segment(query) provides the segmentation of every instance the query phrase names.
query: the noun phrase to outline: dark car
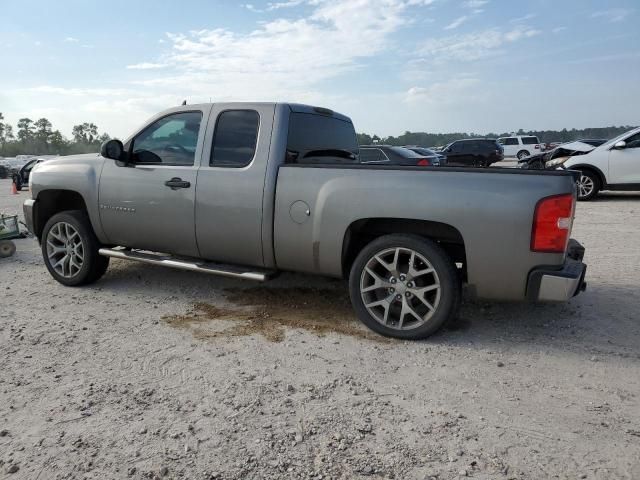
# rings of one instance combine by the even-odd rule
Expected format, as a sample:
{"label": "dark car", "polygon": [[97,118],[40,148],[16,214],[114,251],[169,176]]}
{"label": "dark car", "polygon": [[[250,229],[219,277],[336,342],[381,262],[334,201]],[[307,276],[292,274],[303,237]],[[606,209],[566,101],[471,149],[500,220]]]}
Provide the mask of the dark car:
{"label": "dark car", "polygon": [[430,160],[434,165],[445,166],[446,164],[446,156],[442,154],[437,152],[432,149],[415,145],[402,146],[403,147],[421,155]]}
{"label": "dark car", "polygon": [[504,151],[501,145],[494,139],[465,139],[456,141],[447,146],[442,152],[447,157],[447,166],[487,167],[494,163],[504,160]]}
{"label": "dark car", "polygon": [[384,145],[366,145],[359,147],[359,162],[365,164],[383,164],[414,166],[440,166],[439,158],[418,153],[406,148],[396,146]]}
{"label": "dark car", "polygon": [[8,178],[10,172],[9,167],[3,164],[0,164],[0,179],[4,179]]}
{"label": "dark car", "polygon": [[38,157],[29,161],[15,173],[14,173],[12,177],[18,191],[22,190],[24,186],[28,185],[30,174],[34,166],[46,160]]}

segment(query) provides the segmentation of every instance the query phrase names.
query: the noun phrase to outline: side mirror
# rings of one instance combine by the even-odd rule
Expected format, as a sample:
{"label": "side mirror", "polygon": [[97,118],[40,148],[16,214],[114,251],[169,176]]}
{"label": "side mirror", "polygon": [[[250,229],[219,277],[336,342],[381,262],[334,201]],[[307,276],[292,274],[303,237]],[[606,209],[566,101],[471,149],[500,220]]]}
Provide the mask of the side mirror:
{"label": "side mirror", "polygon": [[626,142],[624,141],[619,141],[615,143],[613,148],[616,149],[622,149],[626,148]]}
{"label": "side mirror", "polygon": [[116,139],[112,139],[107,141],[102,144],[100,153],[103,157],[115,160],[122,160],[124,152],[124,147],[121,141]]}

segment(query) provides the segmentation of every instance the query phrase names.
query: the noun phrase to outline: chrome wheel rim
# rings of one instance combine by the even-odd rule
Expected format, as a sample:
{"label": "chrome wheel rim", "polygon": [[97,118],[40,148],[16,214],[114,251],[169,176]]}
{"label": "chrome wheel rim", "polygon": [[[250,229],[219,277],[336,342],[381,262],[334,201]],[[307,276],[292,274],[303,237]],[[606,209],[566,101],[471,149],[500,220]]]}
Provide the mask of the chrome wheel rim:
{"label": "chrome wheel rim", "polygon": [[65,278],[72,278],[78,274],[82,267],[84,262],[84,246],[80,234],[73,225],[65,222],[60,222],[53,225],[47,234],[46,243],[47,255],[49,263],[53,270],[61,276]]}
{"label": "chrome wheel rim", "polygon": [[362,272],[360,282],[360,293],[364,306],[373,318],[386,327],[398,330],[408,330],[420,327],[430,320],[437,310],[441,296],[441,284],[437,273],[426,257],[411,249],[402,247],[384,249],[371,257]]}
{"label": "chrome wheel rim", "polygon": [[585,175],[581,175],[580,179],[578,180],[578,184],[579,196],[582,198],[589,196],[593,191],[595,185],[593,179]]}

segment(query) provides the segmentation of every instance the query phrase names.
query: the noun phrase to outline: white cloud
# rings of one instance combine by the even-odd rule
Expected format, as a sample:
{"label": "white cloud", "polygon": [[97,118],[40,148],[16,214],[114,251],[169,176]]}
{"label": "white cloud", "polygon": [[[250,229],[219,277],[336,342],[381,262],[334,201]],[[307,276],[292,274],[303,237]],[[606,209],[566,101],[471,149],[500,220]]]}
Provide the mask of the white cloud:
{"label": "white cloud", "polygon": [[297,6],[305,2],[303,1],[305,0],[288,0],[290,1],[278,2],[270,2],[268,5],[267,10],[276,10],[284,8],[289,8]]}
{"label": "white cloud", "polygon": [[[460,95],[474,89],[481,80],[471,77],[463,77],[461,78],[452,78],[445,82],[437,82],[425,87],[412,87],[405,93],[404,101],[409,104],[420,103],[454,103],[459,100],[463,100]],[[464,96],[464,101],[468,100],[469,96]]]}
{"label": "white cloud", "polygon": [[255,7],[253,4],[248,4],[250,3],[241,5],[244,9],[245,8],[250,11],[256,13],[262,13],[265,11]]}
{"label": "white cloud", "polygon": [[417,55],[434,59],[438,61],[447,61],[452,60],[471,61],[497,54],[502,46],[525,38],[529,38],[538,35],[540,31],[530,27],[521,26],[505,32],[497,28],[463,35],[455,35],[447,37],[427,40],[417,51]]}
{"label": "white cloud", "polygon": [[[165,90],[179,88],[181,92],[201,98],[232,99],[252,97],[262,99],[297,99],[310,94],[318,83],[359,68],[359,62],[384,50],[389,44],[389,35],[410,21],[405,16],[409,3],[403,0],[359,0],[325,1],[309,0],[308,5],[314,7],[308,17],[295,19],[279,18],[262,24],[251,32],[242,34],[223,29],[203,30],[166,35],[172,48],[162,56],[160,64],[169,66],[179,74],[157,76],[152,79],[140,80],[138,84]],[[421,6],[431,2],[420,1]]]}
{"label": "white cloud", "polygon": [[565,26],[559,26],[552,29],[552,33],[556,34],[561,32],[567,29],[567,27]]}
{"label": "white cloud", "polygon": [[490,2],[487,0],[467,0],[462,4],[467,8],[474,9],[478,9],[484,6]]}
{"label": "white cloud", "polygon": [[131,90],[123,89],[95,88],[68,88],[49,85],[42,85],[34,87],[19,90],[20,92],[41,94],[68,96],[78,97],[81,96],[121,96],[130,93],[132,93]]}
{"label": "white cloud", "polygon": [[64,39],[64,42],[69,43],[76,43],[80,41],[76,38],[69,36]]}
{"label": "white cloud", "polygon": [[593,18],[602,18],[611,23],[621,22],[627,18],[633,11],[633,10],[621,8],[613,8],[607,10],[595,12],[590,16]]}
{"label": "white cloud", "polygon": [[520,17],[514,18],[510,20],[510,23],[522,23],[537,17],[538,15],[534,13],[530,13]]}
{"label": "white cloud", "polygon": [[458,28],[461,25],[469,19],[466,15],[464,16],[459,17],[452,22],[443,28],[446,30],[450,30]]}
{"label": "white cloud", "polygon": [[128,65],[127,64],[126,69],[135,70],[145,70],[162,69],[167,67],[169,65],[162,63],[141,62],[143,63]]}

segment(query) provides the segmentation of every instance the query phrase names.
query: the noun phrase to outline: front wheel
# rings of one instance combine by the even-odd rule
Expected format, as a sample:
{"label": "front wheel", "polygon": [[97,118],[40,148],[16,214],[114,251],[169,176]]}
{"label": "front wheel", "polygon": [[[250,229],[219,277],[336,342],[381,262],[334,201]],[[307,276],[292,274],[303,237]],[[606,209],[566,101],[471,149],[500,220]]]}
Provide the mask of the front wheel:
{"label": "front wheel", "polygon": [[422,339],[434,333],[457,313],[460,300],[460,281],[454,263],[436,243],[421,237],[410,235],[387,235],[374,240],[361,251],[352,267],[349,281],[351,301],[358,317],[366,326],[382,335],[404,339]]}
{"label": "front wheel", "polygon": [[86,213],[82,211],[66,211],[57,214],[50,218],[44,228],[42,236],[42,251],[45,264],[51,275],[60,283],[67,286],[76,286],[88,284],[97,280],[105,273],[108,266],[109,258],[98,255],[99,244]]}
{"label": "front wheel", "polygon": [[578,200],[582,201],[586,201],[591,199],[596,196],[600,188],[600,181],[596,174],[589,171],[581,171],[581,175],[577,182],[577,188]]}

